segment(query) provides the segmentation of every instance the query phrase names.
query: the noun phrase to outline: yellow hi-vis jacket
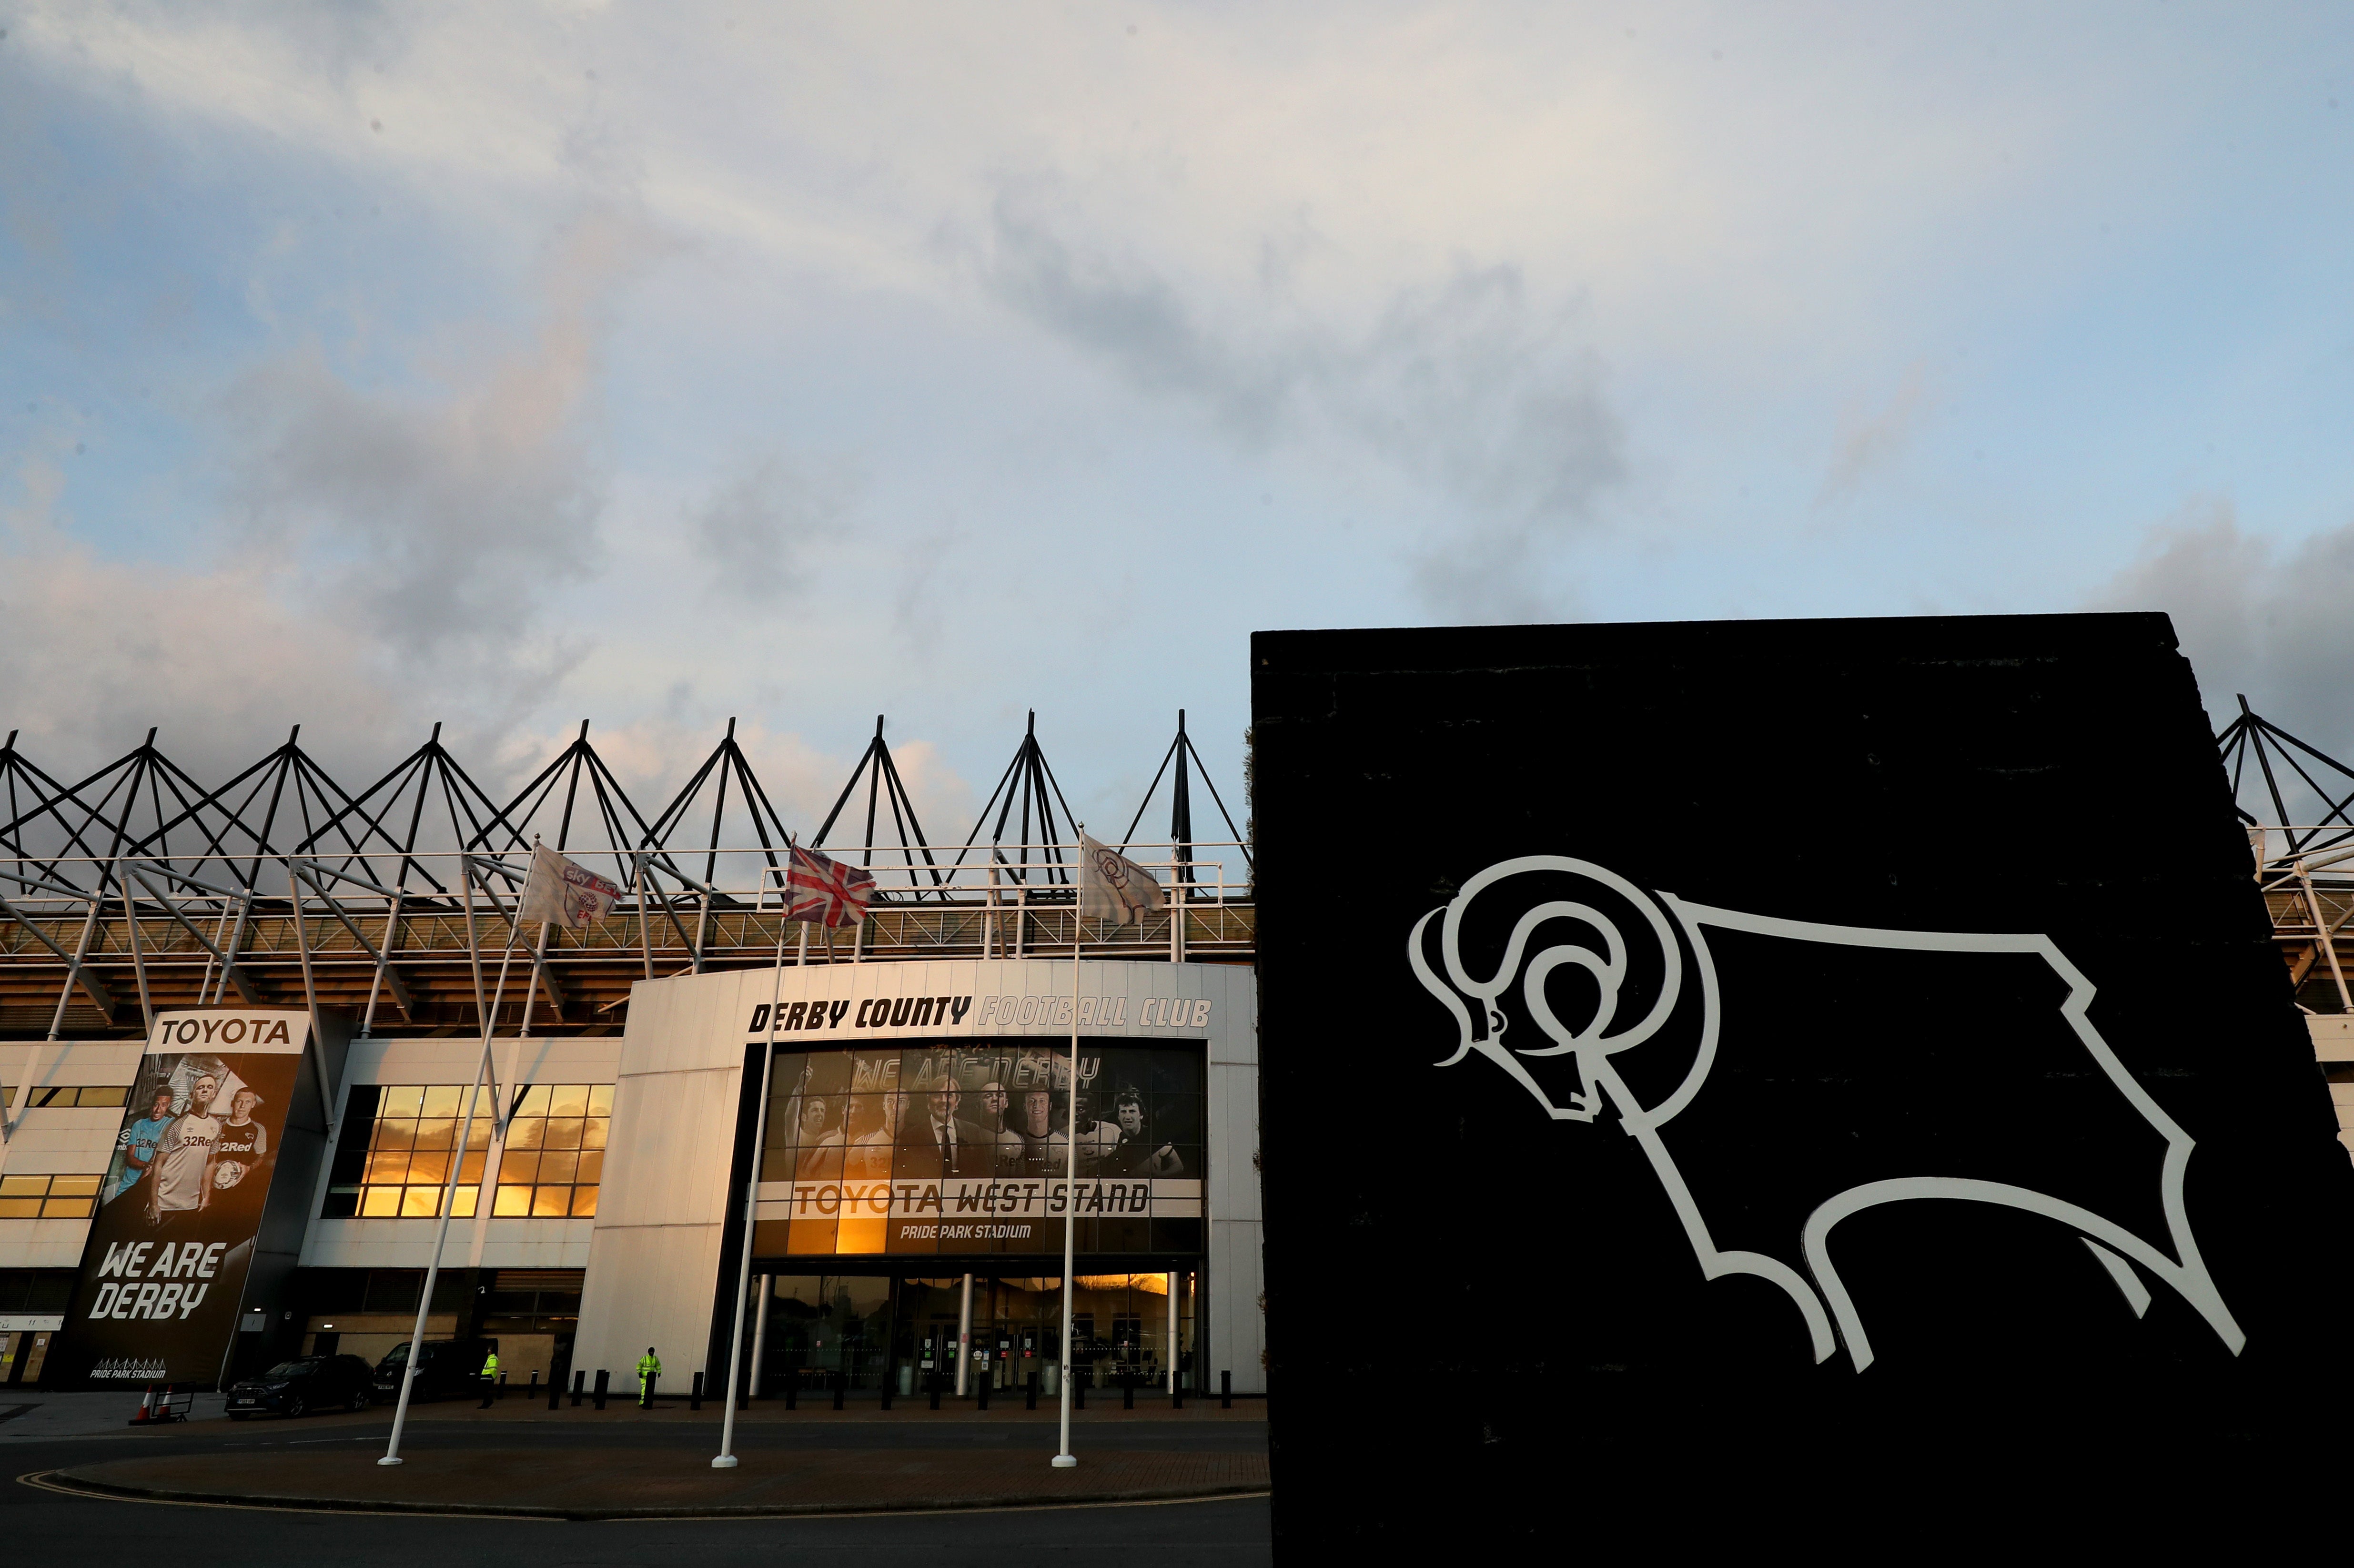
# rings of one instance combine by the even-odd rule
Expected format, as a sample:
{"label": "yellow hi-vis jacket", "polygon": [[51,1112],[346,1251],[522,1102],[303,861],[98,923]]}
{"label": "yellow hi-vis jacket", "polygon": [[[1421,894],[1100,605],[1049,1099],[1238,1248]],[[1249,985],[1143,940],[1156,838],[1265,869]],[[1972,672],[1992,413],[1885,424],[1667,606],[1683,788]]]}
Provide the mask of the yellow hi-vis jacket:
{"label": "yellow hi-vis jacket", "polygon": [[496,1352],[492,1351],[488,1355],[482,1370],[482,1375],[486,1378],[494,1378],[499,1371],[499,1363]]}
{"label": "yellow hi-vis jacket", "polygon": [[650,1354],[640,1359],[637,1364],[637,1371],[642,1388],[650,1375],[657,1374],[663,1369],[658,1357]]}

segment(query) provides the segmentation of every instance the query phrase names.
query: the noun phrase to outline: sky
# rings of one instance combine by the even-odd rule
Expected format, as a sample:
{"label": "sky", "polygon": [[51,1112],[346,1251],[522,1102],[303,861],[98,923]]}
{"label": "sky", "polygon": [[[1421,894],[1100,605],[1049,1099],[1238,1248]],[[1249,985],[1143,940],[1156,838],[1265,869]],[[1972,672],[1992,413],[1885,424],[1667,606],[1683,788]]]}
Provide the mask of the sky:
{"label": "sky", "polygon": [[1045,754],[1089,825],[1126,825],[1180,710],[1237,815],[1250,631],[1269,628],[2156,609],[2172,613],[2219,724],[2237,694],[2316,744],[2354,753],[2354,9],[2259,5],[1200,5],[50,4],[0,0],[0,726],[53,773],[95,768],[144,736],[201,776],[225,775],[301,726],[313,755],[353,781],[408,751],[435,721],[487,781],[518,783],[587,720],[630,788],[658,805],[733,718],[788,821],[821,815],[882,715],[932,836],[961,840],[1034,709]]}

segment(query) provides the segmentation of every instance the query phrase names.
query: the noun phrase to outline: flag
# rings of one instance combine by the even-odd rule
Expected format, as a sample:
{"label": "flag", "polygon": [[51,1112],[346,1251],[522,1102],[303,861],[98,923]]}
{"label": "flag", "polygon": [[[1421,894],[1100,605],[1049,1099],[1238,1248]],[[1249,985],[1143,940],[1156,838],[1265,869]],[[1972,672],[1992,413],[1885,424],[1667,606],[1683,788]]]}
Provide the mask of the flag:
{"label": "flag", "polygon": [[1167,907],[1161,885],[1146,869],[1083,832],[1083,866],[1079,885],[1080,914],[1114,926],[1124,926],[1147,912]]}
{"label": "flag", "polygon": [[789,844],[790,864],[787,880],[787,919],[813,921],[829,927],[854,926],[863,920],[875,884],[870,873],[835,862],[817,852]]}
{"label": "flag", "polygon": [[569,929],[585,927],[603,919],[623,890],[616,884],[594,874],[545,845],[535,843],[531,868],[526,879],[518,919],[525,922],[543,921]]}

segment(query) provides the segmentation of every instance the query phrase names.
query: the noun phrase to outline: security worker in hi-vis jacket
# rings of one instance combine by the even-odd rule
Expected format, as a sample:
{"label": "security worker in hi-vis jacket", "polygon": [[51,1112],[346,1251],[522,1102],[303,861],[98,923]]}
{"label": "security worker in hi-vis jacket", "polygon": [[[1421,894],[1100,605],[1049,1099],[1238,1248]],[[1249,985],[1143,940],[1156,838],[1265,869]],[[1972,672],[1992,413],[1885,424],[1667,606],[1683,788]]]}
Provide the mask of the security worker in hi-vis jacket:
{"label": "security worker in hi-vis jacket", "polygon": [[650,1409],[656,1380],[662,1369],[662,1363],[652,1345],[636,1365],[640,1381],[640,1404],[642,1409]]}
{"label": "security worker in hi-vis jacket", "polygon": [[495,1395],[499,1368],[499,1361],[496,1351],[493,1348],[487,1355],[481,1372],[482,1385],[482,1397],[479,1408],[490,1408]]}

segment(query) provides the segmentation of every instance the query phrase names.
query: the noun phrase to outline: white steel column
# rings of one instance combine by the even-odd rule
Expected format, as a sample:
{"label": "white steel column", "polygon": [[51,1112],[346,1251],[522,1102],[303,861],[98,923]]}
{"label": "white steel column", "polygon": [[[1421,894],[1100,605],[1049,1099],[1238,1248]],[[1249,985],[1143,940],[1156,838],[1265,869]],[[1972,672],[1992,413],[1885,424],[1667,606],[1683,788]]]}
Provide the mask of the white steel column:
{"label": "white steel column", "polygon": [[766,1335],[772,1298],[773,1276],[764,1274],[758,1277],[757,1314],[752,1357],[753,1361],[748,1384],[748,1396],[756,1399],[762,1396]]}
{"label": "white steel column", "polygon": [[955,1392],[957,1398],[964,1397],[968,1391],[968,1377],[970,1361],[970,1352],[974,1276],[968,1272],[963,1277],[958,1347],[957,1372]]}

